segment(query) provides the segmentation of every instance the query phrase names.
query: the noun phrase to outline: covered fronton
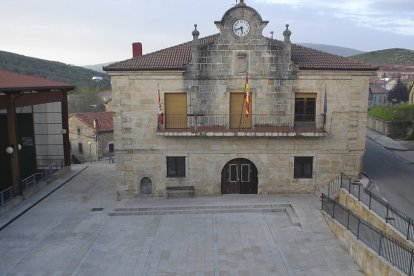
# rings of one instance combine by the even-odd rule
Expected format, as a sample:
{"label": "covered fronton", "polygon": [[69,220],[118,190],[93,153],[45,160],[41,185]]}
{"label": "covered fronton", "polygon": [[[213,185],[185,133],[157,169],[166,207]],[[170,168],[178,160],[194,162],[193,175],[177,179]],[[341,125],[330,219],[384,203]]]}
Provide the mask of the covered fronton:
{"label": "covered fronton", "polygon": [[[175,70],[184,70],[185,66],[191,61],[192,51],[192,41],[151,53],[109,65],[103,68],[106,71],[152,71]],[[375,71],[379,68],[366,64],[347,58],[323,52],[294,44],[292,44],[292,61],[302,70],[344,70],[367,71]],[[199,39],[200,46],[204,46],[217,43],[220,36],[220,34],[210,36]],[[283,42],[272,39],[268,39],[269,43],[271,47],[283,47]]]}
{"label": "covered fronton", "polygon": [[7,93],[22,92],[35,90],[34,91],[64,90],[66,91],[74,89],[75,86],[64,83],[33,76],[12,72],[0,70],[0,92]]}

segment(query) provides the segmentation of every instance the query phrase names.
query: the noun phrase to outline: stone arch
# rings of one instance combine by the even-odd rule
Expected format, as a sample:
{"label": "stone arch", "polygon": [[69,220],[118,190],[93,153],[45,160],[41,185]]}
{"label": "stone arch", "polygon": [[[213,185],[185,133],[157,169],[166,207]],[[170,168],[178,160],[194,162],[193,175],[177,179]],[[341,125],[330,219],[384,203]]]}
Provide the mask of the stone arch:
{"label": "stone arch", "polygon": [[256,165],[251,161],[247,159],[243,158],[236,158],[227,162],[223,168],[221,172],[221,194],[258,194],[258,171]]}
{"label": "stone arch", "polygon": [[144,176],[140,178],[139,183],[139,190],[141,195],[151,195],[153,194],[153,190],[152,179],[148,176]]}

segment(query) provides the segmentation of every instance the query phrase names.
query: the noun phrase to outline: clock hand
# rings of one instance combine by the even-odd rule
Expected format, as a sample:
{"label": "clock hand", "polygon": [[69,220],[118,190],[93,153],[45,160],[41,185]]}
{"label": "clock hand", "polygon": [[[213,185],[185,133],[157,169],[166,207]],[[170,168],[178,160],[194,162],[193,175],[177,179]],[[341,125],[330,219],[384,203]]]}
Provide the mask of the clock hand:
{"label": "clock hand", "polygon": [[240,31],[240,35],[243,34],[243,26],[240,27],[233,30],[238,31]]}

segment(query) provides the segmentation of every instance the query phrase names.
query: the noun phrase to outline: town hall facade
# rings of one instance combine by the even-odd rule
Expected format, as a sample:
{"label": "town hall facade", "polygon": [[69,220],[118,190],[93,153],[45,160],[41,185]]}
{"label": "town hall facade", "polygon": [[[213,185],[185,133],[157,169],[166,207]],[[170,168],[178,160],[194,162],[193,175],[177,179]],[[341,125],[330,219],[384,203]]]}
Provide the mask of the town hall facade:
{"label": "town hall facade", "polygon": [[115,150],[117,161],[117,191],[120,198],[144,195],[165,196],[167,187],[193,186],[196,195],[248,194],[310,193],[324,186],[333,178],[343,172],[351,176],[358,176],[362,168],[362,159],[365,148],[365,131],[369,78],[375,75],[376,68],[342,57],[299,46],[290,42],[291,32],[287,24],[281,40],[265,37],[262,33],[267,24],[256,10],[241,2],[225,12],[221,20],[213,22],[219,30],[218,34],[201,38],[196,24],[193,29],[191,41],[142,56],[141,43],[134,44],[134,58],[106,66],[104,70],[111,75],[113,95]]}

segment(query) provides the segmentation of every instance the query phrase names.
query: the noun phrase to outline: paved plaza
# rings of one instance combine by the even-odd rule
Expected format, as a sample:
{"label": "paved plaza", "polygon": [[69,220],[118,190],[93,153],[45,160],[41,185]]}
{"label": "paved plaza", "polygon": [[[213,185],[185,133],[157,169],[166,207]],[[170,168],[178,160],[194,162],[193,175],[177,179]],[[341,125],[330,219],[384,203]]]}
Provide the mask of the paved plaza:
{"label": "paved plaza", "polygon": [[[40,193],[0,218],[0,226],[8,225],[0,232],[0,275],[316,275],[363,275],[359,268],[331,233],[321,214],[319,197],[312,195],[260,196],[256,195],[233,195],[214,197],[174,198],[170,199],[152,198],[139,198],[117,201],[115,190],[115,165],[102,163],[74,166],[71,174],[52,183]],[[24,214],[12,220],[27,209]]]}

